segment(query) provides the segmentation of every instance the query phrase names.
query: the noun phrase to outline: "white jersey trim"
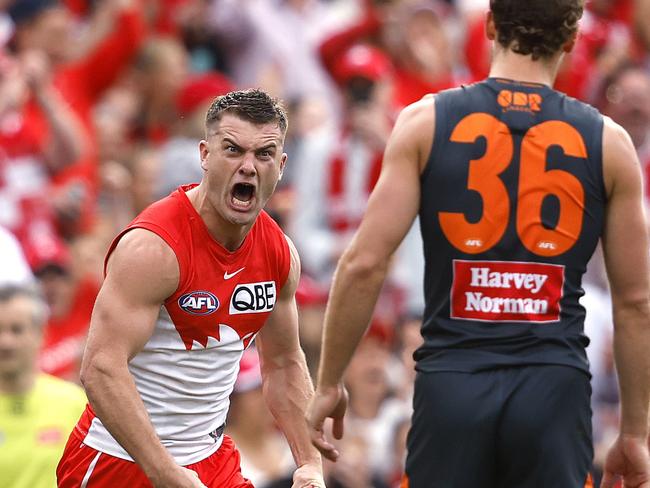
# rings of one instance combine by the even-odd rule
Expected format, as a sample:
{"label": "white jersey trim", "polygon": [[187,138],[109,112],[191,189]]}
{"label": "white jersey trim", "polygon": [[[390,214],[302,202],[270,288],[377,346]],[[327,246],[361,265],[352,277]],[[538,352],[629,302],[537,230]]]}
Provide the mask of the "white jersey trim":
{"label": "white jersey trim", "polygon": [[90,478],[102,453],[103,452],[98,452],[90,464],[86,473],[82,481],[80,488],[86,488],[88,484]]}

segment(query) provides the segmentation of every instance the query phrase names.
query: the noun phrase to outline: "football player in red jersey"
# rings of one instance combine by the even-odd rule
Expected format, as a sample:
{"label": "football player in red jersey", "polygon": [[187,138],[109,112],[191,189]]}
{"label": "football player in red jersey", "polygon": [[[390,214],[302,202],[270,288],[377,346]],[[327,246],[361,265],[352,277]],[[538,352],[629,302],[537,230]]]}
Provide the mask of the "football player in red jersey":
{"label": "football player in red jersey", "polygon": [[298,338],[298,324],[295,293],[300,273],[299,258],[293,245],[263,209],[281,176],[287,157],[282,149],[288,120],[282,107],[261,90],[236,91],[215,99],[206,117],[206,139],[200,142],[200,163],[205,175],[199,185],[186,185],[144,210],[113,242],[106,259],[106,277],[95,305],[80,376],[90,403],[72,434],[57,471],[59,487],[178,487],[241,488],[253,486],[240,471],[238,452],[223,428],[241,356],[254,337],[260,353],[264,395],[270,409],[287,438],[295,460],[294,488],[324,487],[320,455],[311,444],[303,415],[313,390]]}

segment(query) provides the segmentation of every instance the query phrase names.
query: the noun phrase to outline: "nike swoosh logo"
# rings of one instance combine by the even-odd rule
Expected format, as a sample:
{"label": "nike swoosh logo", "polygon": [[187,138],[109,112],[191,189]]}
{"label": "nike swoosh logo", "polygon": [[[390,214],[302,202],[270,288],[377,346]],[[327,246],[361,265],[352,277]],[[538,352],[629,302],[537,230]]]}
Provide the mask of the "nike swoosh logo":
{"label": "nike swoosh logo", "polygon": [[224,280],[228,280],[236,275],[245,269],[245,267],[242,267],[242,268],[232,273],[224,272]]}

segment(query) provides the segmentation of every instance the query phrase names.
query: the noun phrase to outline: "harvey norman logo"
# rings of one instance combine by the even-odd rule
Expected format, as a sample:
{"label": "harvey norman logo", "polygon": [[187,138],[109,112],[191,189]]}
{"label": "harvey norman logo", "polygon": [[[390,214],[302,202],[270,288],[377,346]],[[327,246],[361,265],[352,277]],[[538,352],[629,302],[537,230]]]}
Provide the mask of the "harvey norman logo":
{"label": "harvey norman logo", "polygon": [[451,318],[498,322],[554,322],[559,320],[561,299],[564,281],[564,266],[540,263],[485,261],[471,261],[453,260],[454,276],[451,293]]}

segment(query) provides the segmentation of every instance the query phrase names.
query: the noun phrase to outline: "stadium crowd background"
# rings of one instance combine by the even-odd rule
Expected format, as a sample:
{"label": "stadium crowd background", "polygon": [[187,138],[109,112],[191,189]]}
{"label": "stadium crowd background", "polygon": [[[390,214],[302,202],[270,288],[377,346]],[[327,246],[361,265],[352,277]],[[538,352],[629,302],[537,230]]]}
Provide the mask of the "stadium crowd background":
{"label": "stadium crowd background", "polygon": [[[181,185],[201,179],[197,148],[207,107],[213,98],[234,88],[260,87],[285,101],[291,119],[285,149],[289,156],[286,173],[267,209],[297,244],[303,260],[303,279],[298,294],[303,344],[312,372],[317,368],[320,331],[328,287],[336,261],[354,231],[379,172],[383,147],[399,109],[427,94],[486,77],[490,47],[482,32],[486,0],[0,0],[0,283],[38,281],[51,310],[37,364],[44,371],[76,383],[93,302],[102,279],[103,256],[112,238],[144,207]],[[415,228],[397,255],[368,333],[346,376],[351,399],[341,460],[326,466],[329,487],[394,487],[399,483],[409,422],[413,363],[411,355],[419,343],[419,322],[423,304],[421,244]],[[576,48],[562,66],[556,88],[593,105],[623,125],[630,132],[646,174],[650,167],[650,0],[590,0]],[[257,357],[253,348],[245,354],[233,396],[227,431],[240,447],[243,471],[258,487],[285,486],[293,468],[290,452],[263,405]],[[611,344],[611,314],[601,256],[596,254],[584,283],[593,378],[593,399],[596,470],[616,430],[618,399]]]}

